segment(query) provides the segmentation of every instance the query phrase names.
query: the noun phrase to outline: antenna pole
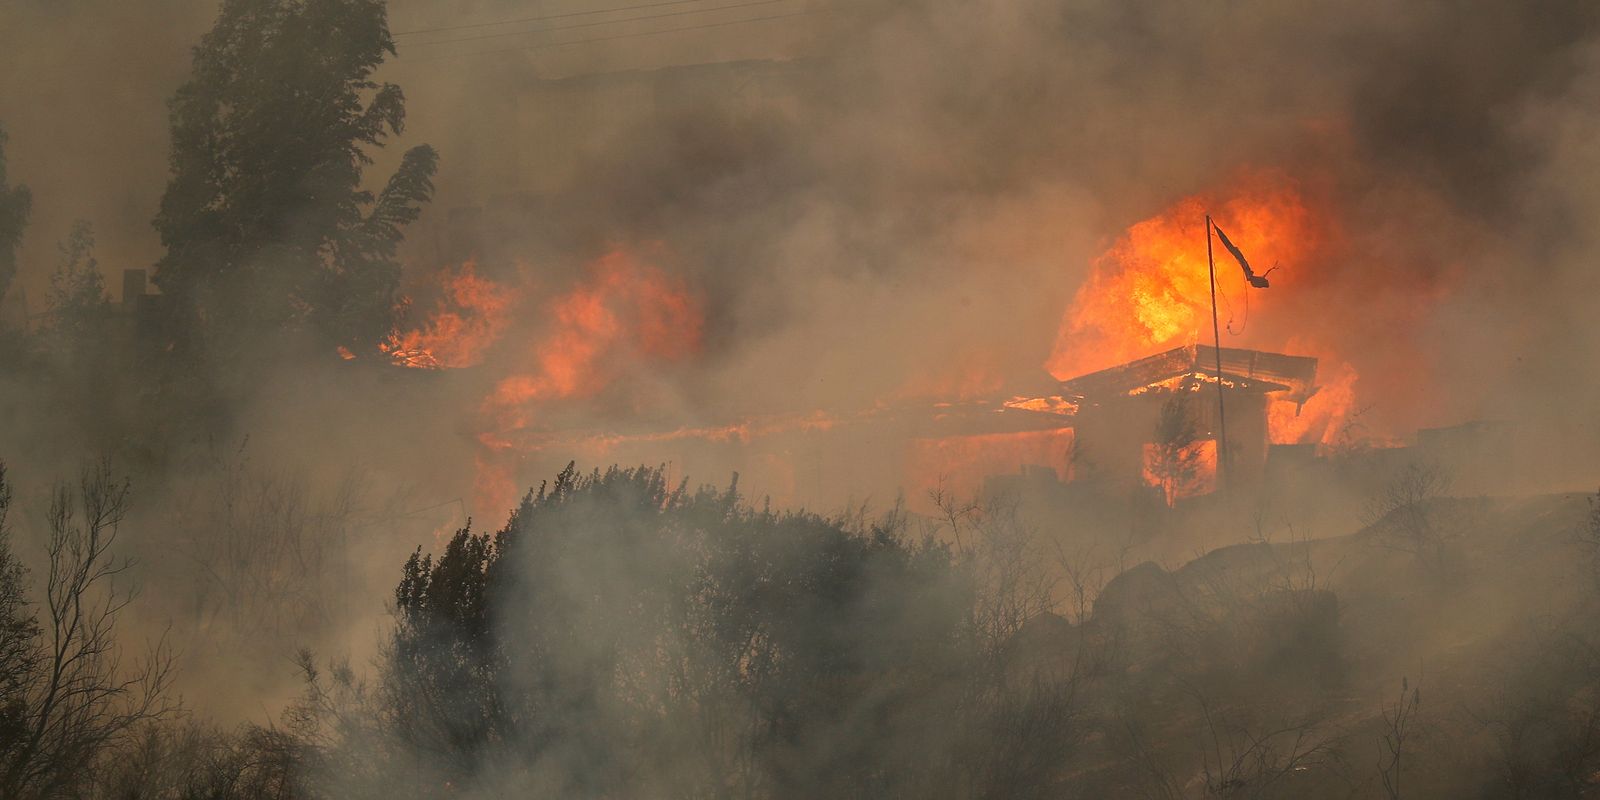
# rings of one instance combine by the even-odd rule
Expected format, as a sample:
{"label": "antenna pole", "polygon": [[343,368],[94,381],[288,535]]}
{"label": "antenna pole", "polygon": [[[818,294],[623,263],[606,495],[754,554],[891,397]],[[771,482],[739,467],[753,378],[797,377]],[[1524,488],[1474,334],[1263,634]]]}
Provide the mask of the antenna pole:
{"label": "antenna pole", "polygon": [[1208,213],[1205,219],[1206,224],[1207,250],[1213,324],[1215,365],[1218,397],[1218,426],[1217,449],[1218,477],[1219,488],[1226,485],[1228,457],[1224,403],[1224,394],[1220,341],[1216,295],[1216,281],[1212,239],[1213,220]]}

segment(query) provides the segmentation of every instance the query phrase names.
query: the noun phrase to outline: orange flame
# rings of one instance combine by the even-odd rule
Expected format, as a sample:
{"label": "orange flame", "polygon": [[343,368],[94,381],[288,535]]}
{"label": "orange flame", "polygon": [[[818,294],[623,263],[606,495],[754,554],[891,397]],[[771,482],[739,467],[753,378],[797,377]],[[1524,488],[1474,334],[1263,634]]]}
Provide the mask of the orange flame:
{"label": "orange flame", "polygon": [[590,265],[585,279],[574,289],[550,302],[546,312],[552,327],[526,351],[521,367],[499,381],[480,409],[485,427],[478,437],[487,453],[479,459],[478,501],[481,508],[502,508],[514,499],[510,469],[503,458],[491,455],[517,449],[517,434],[531,425],[541,403],[558,399],[589,396],[603,389],[633,361],[678,361],[699,350],[703,317],[698,303],[682,284],[628,252],[617,249]]}
{"label": "orange flame", "polygon": [[1242,347],[1318,357],[1321,388],[1302,406],[1279,400],[1270,405],[1268,425],[1272,443],[1330,442],[1342,432],[1355,404],[1356,369],[1319,335],[1318,322],[1304,317],[1318,305],[1296,292],[1318,284],[1313,269],[1325,263],[1337,237],[1337,223],[1294,184],[1281,176],[1253,173],[1229,191],[1186,197],[1160,214],[1134,224],[1098,259],[1063,319],[1047,369],[1063,380],[1131,361],[1172,347],[1211,340],[1211,278],[1208,266],[1205,215],[1209,212],[1260,274],[1279,264],[1286,269],[1271,276],[1272,286],[1264,290],[1251,289],[1230,254],[1217,242],[1212,244],[1216,268],[1216,289],[1225,347]]}
{"label": "orange flame", "polygon": [[[1234,243],[1252,257],[1272,259],[1252,266],[1260,273],[1270,268],[1273,260],[1295,264],[1317,244],[1318,234],[1300,193],[1285,181],[1252,177],[1247,187],[1224,201],[1206,195],[1186,198],[1160,215],[1136,223],[1095,262],[1089,280],[1080,288],[1062,323],[1047,369],[1062,380],[1127,362],[1169,348],[1210,338],[1210,279],[1206,254],[1205,216],[1209,210]],[[1235,313],[1243,315],[1246,289],[1240,269],[1218,244],[1216,254],[1219,304],[1238,305]],[[1248,302],[1269,305],[1269,291],[1251,293]]]}
{"label": "orange flame", "polygon": [[1268,426],[1270,441],[1274,444],[1333,444],[1341,434],[1344,424],[1355,405],[1355,385],[1359,374],[1349,363],[1323,361],[1320,367],[1320,388],[1302,407],[1288,401],[1276,401],[1269,405]]}
{"label": "orange flame", "polygon": [[481,361],[488,348],[500,338],[509,320],[509,312],[518,298],[518,291],[477,275],[475,263],[468,261],[455,273],[445,272],[440,276],[443,292],[435,311],[421,328],[392,334],[379,348],[402,366],[425,368],[457,368],[475,365]]}

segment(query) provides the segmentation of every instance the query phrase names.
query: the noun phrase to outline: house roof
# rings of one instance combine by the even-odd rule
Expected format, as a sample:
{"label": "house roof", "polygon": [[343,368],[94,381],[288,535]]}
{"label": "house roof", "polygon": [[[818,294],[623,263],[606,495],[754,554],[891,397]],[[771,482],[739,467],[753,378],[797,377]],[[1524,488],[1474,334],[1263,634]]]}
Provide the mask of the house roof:
{"label": "house roof", "polygon": [[[1061,383],[1063,396],[1090,399],[1132,394],[1178,379],[1191,377],[1201,381],[1216,380],[1216,348],[1203,345],[1188,345],[1110,368],[1069,379]],[[1282,399],[1304,404],[1317,390],[1315,383],[1317,359],[1238,348],[1221,348],[1221,371],[1224,384],[1233,390],[1273,394]]]}

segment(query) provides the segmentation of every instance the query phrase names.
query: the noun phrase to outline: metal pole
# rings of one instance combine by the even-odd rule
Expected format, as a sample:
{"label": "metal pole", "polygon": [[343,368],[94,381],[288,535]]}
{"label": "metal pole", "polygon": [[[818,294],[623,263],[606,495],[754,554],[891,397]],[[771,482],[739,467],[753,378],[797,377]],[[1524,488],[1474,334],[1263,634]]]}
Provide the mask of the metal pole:
{"label": "metal pole", "polygon": [[1221,359],[1220,336],[1216,298],[1216,283],[1212,239],[1213,220],[1207,213],[1206,222],[1207,250],[1213,324],[1215,364],[1218,398],[1218,429],[1217,448],[1218,478],[1219,488],[1227,484],[1227,444],[1224,401],[1224,392]]}

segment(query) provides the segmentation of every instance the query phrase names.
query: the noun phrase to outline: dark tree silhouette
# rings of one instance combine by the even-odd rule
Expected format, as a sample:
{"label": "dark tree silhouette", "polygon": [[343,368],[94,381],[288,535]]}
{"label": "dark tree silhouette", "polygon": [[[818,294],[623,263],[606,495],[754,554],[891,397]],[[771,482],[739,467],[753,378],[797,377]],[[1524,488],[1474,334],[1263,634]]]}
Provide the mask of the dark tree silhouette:
{"label": "dark tree silhouette", "polygon": [[314,331],[325,343],[370,350],[390,331],[400,271],[393,255],[404,230],[430,198],[437,154],[426,144],[409,150],[381,193],[362,191],[363,169],[372,162],[371,150],[404,129],[404,99],[399,86],[372,81],[373,71],[394,48],[381,0],[228,0],[194,54],[193,75],[171,102],[172,175],[155,222],[168,253],[157,265],[156,282],[179,302],[180,310],[215,334],[220,327],[248,336],[289,327]]}
{"label": "dark tree silhouette", "polygon": [[26,572],[14,556],[10,546],[10,531],[7,521],[12,501],[12,492],[6,480],[4,463],[0,463],[0,764],[11,764],[17,759],[28,725],[28,691],[40,660],[34,645],[39,626],[27,602]]}
{"label": "dark tree silhouette", "polygon": [[[128,484],[114,480],[107,464],[86,468],[78,485],[57,487],[47,517],[49,530],[42,600],[37,611],[25,608],[18,599],[22,573],[5,548],[0,547],[0,656],[5,677],[0,679],[0,689],[14,696],[0,698],[5,705],[0,721],[8,734],[0,743],[0,797],[21,799],[63,797],[88,775],[97,759],[118,746],[143,722],[161,718],[170,709],[164,697],[171,678],[169,653],[159,644],[138,664],[124,664],[116,637],[117,620],[134,595],[118,582],[130,563],[116,558],[111,551],[127,509]],[[10,501],[9,488],[0,483],[0,521]]]}
{"label": "dark tree silhouette", "polygon": [[[659,469],[619,469],[581,474],[570,468],[526,498],[503,529],[492,535],[460,530],[437,557],[416,552],[406,564],[396,594],[397,626],[375,694],[378,747],[347,758],[334,776],[368,770],[385,753],[420,792],[488,780],[551,796],[925,797],[1040,796],[1057,774],[1074,739],[1073,675],[1028,667],[1023,656],[1008,657],[1003,675],[991,668],[998,660],[986,631],[975,574],[956,553],[930,539],[910,540],[899,515],[859,526],[810,514],[754,510],[740,503],[735,490],[673,488]],[[362,691],[336,676],[331,683],[312,682],[311,696],[338,728],[354,729],[334,698]]]}
{"label": "dark tree silhouette", "polygon": [[8,182],[5,152],[7,136],[4,130],[0,128],[0,301],[4,301],[16,272],[16,252],[31,209],[31,194],[26,186],[11,186]]}
{"label": "dark tree silhouette", "polygon": [[58,245],[60,260],[51,278],[51,286],[48,298],[50,315],[49,326],[51,331],[65,340],[79,342],[96,334],[109,309],[109,300],[106,294],[103,274],[94,255],[95,240],[92,226],[87,221],[79,220],[74,225],[68,239]]}
{"label": "dark tree silhouette", "polygon": [[1168,506],[1174,505],[1177,499],[1191,489],[1200,476],[1203,456],[1200,447],[1202,441],[1191,392],[1181,388],[1163,403],[1153,435],[1150,456],[1147,460],[1147,471],[1161,489]]}

